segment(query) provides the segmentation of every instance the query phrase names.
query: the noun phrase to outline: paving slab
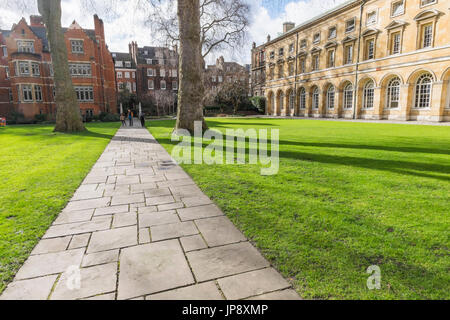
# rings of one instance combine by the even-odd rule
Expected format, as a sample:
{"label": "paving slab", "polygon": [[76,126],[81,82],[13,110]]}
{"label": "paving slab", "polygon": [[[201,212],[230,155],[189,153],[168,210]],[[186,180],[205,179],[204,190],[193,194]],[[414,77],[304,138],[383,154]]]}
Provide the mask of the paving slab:
{"label": "paving slab", "polygon": [[90,253],[104,251],[132,246],[137,244],[137,230],[136,226],[130,226],[132,227],[127,227],[95,232],[93,233],[86,253]]}
{"label": "paving slab", "polygon": [[35,247],[31,253],[31,255],[43,254],[57,252],[65,251],[68,247],[70,241],[72,237],[70,236],[66,236],[64,237],[49,239],[44,239],[39,242]]}
{"label": "paving slab", "polygon": [[83,257],[84,249],[76,249],[74,250],[69,250],[61,252],[30,256],[18,272],[15,278],[17,280],[32,278],[64,272],[69,266],[79,266]]}
{"label": "paving slab", "polygon": [[203,236],[207,243],[209,247],[219,246],[243,241],[246,241],[246,237],[241,233],[227,217],[221,216],[222,217],[209,218],[205,219],[197,220],[195,222],[200,232]]}
{"label": "paving slab", "polygon": [[71,300],[84,298],[108,292],[115,291],[117,278],[117,263],[113,263],[80,269],[80,282],[78,288],[72,280],[74,276],[72,272],[67,272],[63,273],[56,286],[51,296],[51,300]]}
{"label": "paving slab", "polygon": [[180,240],[184,250],[186,252],[203,249],[207,248],[207,246],[204,240],[201,235],[193,235],[195,236],[181,237]]}
{"label": "paving slab", "polygon": [[94,216],[108,215],[112,215],[112,214],[129,212],[129,206],[128,204],[126,205],[114,206],[102,208],[97,208],[94,213]]}
{"label": "paving slab", "polygon": [[77,222],[90,221],[93,215],[94,211],[94,209],[87,209],[89,210],[73,211],[69,211],[71,212],[64,211],[60,213],[60,214],[53,223],[53,225],[64,224],[73,223]]}
{"label": "paving slab", "polygon": [[119,249],[114,249],[116,250],[105,251],[89,254],[84,255],[82,263],[82,267],[87,267],[96,265],[105,264],[113,262],[117,262],[119,258]]}
{"label": "paving slab", "polygon": [[69,246],[69,249],[75,249],[80,248],[87,247],[91,234],[89,233],[87,234],[75,235],[73,236]]}
{"label": "paving slab", "polygon": [[174,198],[170,195],[166,196],[161,196],[151,197],[146,199],[146,205],[149,206],[159,205],[171,203],[175,202]]}
{"label": "paving slab", "polygon": [[113,220],[113,228],[117,228],[129,226],[137,225],[137,217],[136,213],[128,212],[127,213],[123,213],[115,214]]}
{"label": "paving slab", "polygon": [[142,227],[148,227],[160,225],[169,224],[180,222],[179,218],[175,211],[171,210],[172,211],[158,212],[151,212],[149,213],[139,214],[139,226]]}
{"label": "paving slab", "polygon": [[246,300],[267,300],[265,301],[272,300],[302,300],[294,289],[288,289],[286,290],[278,291],[261,295],[260,296],[252,297]]}
{"label": "paving slab", "polygon": [[82,234],[101,230],[105,230],[110,228],[112,216],[106,217],[99,217],[90,221],[59,225],[55,225],[50,227],[44,236],[44,238],[51,238],[60,237],[68,235]]}
{"label": "paving slab", "polygon": [[194,283],[194,279],[188,265],[178,240],[171,240],[162,242],[154,243],[123,249],[120,258],[120,267],[118,291],[118,299],[128,299],[189,285]]}
{"label": "paving slab", "polygon": [[147,296],[145,300],[203,300],[207,301],[212,300],[224,300],[224,299],[217,287],[215,283],[211,281],[212,282],[208,282],[187,287],[168,291],[161,293]]}
{"label": "paving slab", "polygon": [[136,203],[145,202],[144,195],[142,194],[134,194],[130,195],[126,195],[114,196],[112,198],[111,204],[112,206],[119,205],[129,204]]}
{"label": "paving slab", "polygon": [[106,294],[98,295],[95,296],[83,299],[80,300],[100,300],[100,301],[104,300],[106,301],[111,300],[115,300],[115,293],[110,293]]}
{"label": "paving slab", "polygon": [[108,197],[104,197],[102,198],[87,200],[72,201],[66,206],[65,211],[74,211],[88,209],[104,207],[108,206],[112,198]]}
{"label": "paving slab", "polygon": [[184,208],[184,204],[181,202],[176,202],[174,203],[166,204],[162,205],[158,205],[157,207],[157,211],[164,211],[177,209]]}
{"label": "paving slab", "polygon": [[176,238],[193,235],[198,234],[199,232],[194,223],[190,221],[188,222],[179,222],[171,224],[160,225],[154,226],[150,228],[152,241],[158,241]]}
{"label": "paving slab", "polygon": [[182,221],[196,220],[199,219],[211,217],[222,216],[223,214],[221,210],[215,205],[205,205],[207,206],[203,206],[187,208],[178,209],[177,211]]}
{"label": "paving slab", "polygon": [[269,266],[268,261],[264,259],[258,251],[248,242],[235,244],[185,253],[193,271],[197,281],[206,281],[245,272],[264,268]]}
{"label": "paving slab", "polygon": [[223,293],[228,300],[238,300],[271,292],[292,287],[277,271],[272,268],[266,268],[268,269],[259,270],[241,274],[217,280]]}
{"label": "paving slab", "polygon": [[0,298],[0,300],[46,300],[50,293],[54,283],[57,278],[57,275],[51,275],[49,276],[41,277],[33,279],[17,281],[11,283],[5,290]]}

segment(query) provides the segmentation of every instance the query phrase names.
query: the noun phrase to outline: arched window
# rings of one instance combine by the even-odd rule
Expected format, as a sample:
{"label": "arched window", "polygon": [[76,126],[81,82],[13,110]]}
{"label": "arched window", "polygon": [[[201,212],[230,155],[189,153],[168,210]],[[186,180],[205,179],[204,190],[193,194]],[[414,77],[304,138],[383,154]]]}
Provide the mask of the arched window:
{"label": "arched window", "polygon": [[335,99],[335,87],[332,85],[331,84],[328,88],[327,93],[327,109],[334,109]]}
{"label": "arched window", "polygon": [[300,91],[300,109],[305,109],[306,107],[306,92],[305,88],[301,88]]}
{"label": "arched window", "polygon": [[319,90],[316,86],[313,91],[312,100],[312,108],[314,109],[318,109],[319,107]]}
{"label": "arched window", "polygon": [[353,85],[350,83],[349,83],[345,86],[344,91],[344,101],[343,103],[344,109],[352,109],[353,107]]}
{"label": "arched window", "polygon": [[415,107],[418,108],[429,108],[430,106],[431,101],[432,77],[430,74],[426,73],[426,74],[421,75],[417,81],[416,86]]}
{"label": "arched window", "polygon": [[394,108],[398,108],[399,106],[400,92],[400,79],[397,77],[395,77],[389,81],[387,89],[387,108],[393,109]]}
{"label": "arched window", "polygon": [[283,111],[284,94],[282,91],[279,95],[279,100],[278,102],[279,106],[278,104],[278,110],[276,111],[281,112],[282,109]]}
{"label": "arched window", "polygon": [[291,90],[289,97],[289,106],[290,110],[294,110],[295,106],[295,94],[294,90]]}
{"label": "arched window", "polygon": [[365,109],[369,109],[373,108],[374,102],[374,82],[371,80],[365,84],[363,92],[363,108]]}

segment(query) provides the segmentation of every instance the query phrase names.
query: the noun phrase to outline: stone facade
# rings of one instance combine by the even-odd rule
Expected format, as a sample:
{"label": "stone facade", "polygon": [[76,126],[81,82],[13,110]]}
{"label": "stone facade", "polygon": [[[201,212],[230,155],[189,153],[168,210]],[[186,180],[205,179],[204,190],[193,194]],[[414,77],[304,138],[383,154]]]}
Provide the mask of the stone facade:
{"label": "stone facade", "polygon": [[450,15],[448,3],[442,0],[353,0],[296,27],[285,29],[283,34],[252,51],[253,70],[257,70],[258,56],[262,47],[265,52],[265,68],[266,78],[264,93],[268,101],[267,115],[345,118],[445,121],[450,121]]}
{"label": "stone facade", "polygon": [[[14,111],[20,112],[28,119],[33,119],[36,114],[47,114],[49,118],[54,118],[56,114],[56,106],[54,98],[53,70],[50,50],[45,27],[40,16],[31,16],[29,25],[24,18],[10,30],[0,30],[0,44],[2,48],[0,55],[0,115],[7,115]],[[95,30],[83,29],[74,21],[69,28],[64,28],[70,70],[80,106],[82,116],[92,116],[101,112],[117,112],[115,75],[113,60],[105,42],[103,21],[95,14],[94,18]]]}

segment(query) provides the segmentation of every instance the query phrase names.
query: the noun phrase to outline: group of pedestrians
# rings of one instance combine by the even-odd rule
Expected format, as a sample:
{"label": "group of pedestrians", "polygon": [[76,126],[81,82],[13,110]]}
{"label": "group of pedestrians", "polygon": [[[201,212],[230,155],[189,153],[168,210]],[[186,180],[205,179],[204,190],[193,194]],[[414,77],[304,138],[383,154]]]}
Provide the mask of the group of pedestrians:
{"label": "group of pedestrians", "polygon": [[[128,111],[126,116],[123,112],[120,116],[120,119],[122,123],[122,126],[126,127],[127,126],[126,119],[128,119],[128,125],[129,127],[133,127],[134,112],[132,110],[128,110]],[[145,128],[145,114],[143,113],[141,113],[139,117],[140,123],[141,123],[141,127]]]}

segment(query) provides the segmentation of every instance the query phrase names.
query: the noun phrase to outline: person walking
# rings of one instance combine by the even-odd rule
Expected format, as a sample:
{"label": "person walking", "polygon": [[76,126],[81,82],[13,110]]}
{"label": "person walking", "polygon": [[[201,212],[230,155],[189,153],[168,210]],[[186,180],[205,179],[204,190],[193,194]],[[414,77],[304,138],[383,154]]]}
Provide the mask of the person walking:
{"label": "person walking", "polygon": [[141,113],[140,117],[141,127],[144,128],[145,126],[145,114],[143,113]]}
{"label": "person walking", "polygon": [[120,119],[122,123],[122,126],[125,127],[126,126],[125,117],[124,113],[123,112],[120,116]]}
{"label": "person walking", "polygon": [[133,127],[133,113],[130,109],[128,115],[129,122],[129,126],[132,127]]}

